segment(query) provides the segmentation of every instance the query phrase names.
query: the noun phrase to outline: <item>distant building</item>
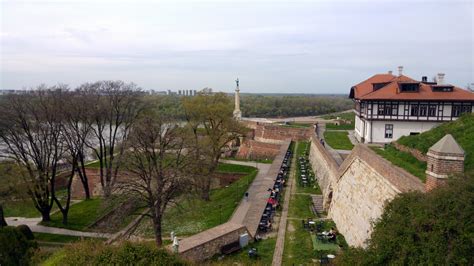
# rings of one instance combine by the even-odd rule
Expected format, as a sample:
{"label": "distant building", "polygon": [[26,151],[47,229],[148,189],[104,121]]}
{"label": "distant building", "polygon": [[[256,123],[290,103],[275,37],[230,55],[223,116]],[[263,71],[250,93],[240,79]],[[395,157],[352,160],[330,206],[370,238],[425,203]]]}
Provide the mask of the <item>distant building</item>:
{"label": "distant building", "polygon": [[353,99],[356,113],[355,124],[355,135],[358,140],[364,143],[386,143],[396,140],[402,136],[418,134],[428,130],[444,122],[457,119],[461,114],[473,112],[474,93],[449,84],[444,83],[444,74],[439,73],[435,82],[429,82],[426,76],[420,82],[402,74],[403,67],[399,67],[399,75],[395,76],[390,72],[386,74],[377,74],[351,88],[349,97]]}

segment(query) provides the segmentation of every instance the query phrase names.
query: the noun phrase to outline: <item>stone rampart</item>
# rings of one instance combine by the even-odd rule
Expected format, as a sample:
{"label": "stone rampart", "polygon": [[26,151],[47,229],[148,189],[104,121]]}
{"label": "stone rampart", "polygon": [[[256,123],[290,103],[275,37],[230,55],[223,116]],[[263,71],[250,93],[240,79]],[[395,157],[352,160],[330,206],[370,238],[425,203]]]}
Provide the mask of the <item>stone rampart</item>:
{"label": "stone rampart", "polygon": [[313,130],[311,127],[307,128],[298,128],[278,126],[270,124],[262,123],[257,123],[255,130],[255,137],[254,139],[260,142],[272,143],[276,144],[280,144],[288,139],[292,139],[294,141],[300,141],[307,140],[311,137]]}
{"label": "stone rampart", "polygon": [[334,220],[339,230],[345,237],[350,246],[364,247],[366,240],[370,238],[374,222],[382,215],[386,202],[392,200],[397,194],[409,191],[425,191],[424,184],[416,177],[379,156],[367,146],[358,144],[339,167],[327,151],[319,142],[315,135],[311,140],[310,161],[316,173],[324,198],[324,204],[330,218]]}
{"label": "stone rampart", "polygon": [[237,158],[254,159],[259,159],[274,158],[280,151],[280,146],[282,145],[269,143],[260,142],[253,140],[245,140],[241,145],[237,154]]}
{"label": "stone rampart", "polygon": [[188,260],[195,261],[202,261],[220,253],[222,247],[229,244],[239,241],[239,236],[248,232],[244,225],[227,222],[225,223],[182,240],[179,247],[179,252],[180,256]]}

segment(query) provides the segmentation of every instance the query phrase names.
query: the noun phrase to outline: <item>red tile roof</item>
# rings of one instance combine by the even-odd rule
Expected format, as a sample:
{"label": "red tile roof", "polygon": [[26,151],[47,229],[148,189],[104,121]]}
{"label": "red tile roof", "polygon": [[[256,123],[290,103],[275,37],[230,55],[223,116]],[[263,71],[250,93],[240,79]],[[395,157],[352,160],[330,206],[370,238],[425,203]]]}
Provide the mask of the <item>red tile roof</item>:
{"label": "red tile roof", "polygon": [[[396,76],[389,74],[376,74],[370,78],[352,87],[354,91],[354,98],[362,100],[433,100],[474,101],[474,93],[454,86],[453,91],[451,92],[432,92],[432,85],[428,84],[420,83],[419,90],[418,92],[400,92],[399,87],[399,83],[410,82],[419,82],[407,76]],[[376,91],[373,90],[373,83],[389,83]]]}

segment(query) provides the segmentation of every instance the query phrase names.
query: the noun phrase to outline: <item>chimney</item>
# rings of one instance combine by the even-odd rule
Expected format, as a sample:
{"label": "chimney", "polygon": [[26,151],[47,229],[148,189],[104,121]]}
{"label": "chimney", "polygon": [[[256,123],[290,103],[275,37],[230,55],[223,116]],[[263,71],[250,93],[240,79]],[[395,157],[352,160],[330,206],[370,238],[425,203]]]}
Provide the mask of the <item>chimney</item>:
{"label": "chimney", "polygon": [[389,69],[388,74],[392,75],[393,71],[391,69],[390,71]]}
{"label": "chimney", "polygon": [[427,76],[422,76],[422,81],[423,83],[427,83],[428,81]]}
{"label": "chimney", "polygon": [[440,85],[444,85],[444,78],[445,74],[443,73],[438,73],[437,76],[437,84]]}
{"label": "chimney", "polygon": [[400,76],[401,76],[403,72],[403,66],[398,66],[399,77]]}

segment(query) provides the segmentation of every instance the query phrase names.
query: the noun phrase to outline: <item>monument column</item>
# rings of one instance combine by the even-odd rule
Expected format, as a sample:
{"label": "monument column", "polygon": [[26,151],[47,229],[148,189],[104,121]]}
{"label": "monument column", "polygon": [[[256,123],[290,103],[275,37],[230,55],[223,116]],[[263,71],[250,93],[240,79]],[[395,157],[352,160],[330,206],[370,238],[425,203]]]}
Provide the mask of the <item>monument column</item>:
{"label": "monument column", "polygon": [[238,77],[236,81],[235,98],[235,108],[233,112],[234,119],[239,120],[241,120],[242,114],[241,116],[240,105],[240,96],[239,91],[240,93],[239,86],[239,81]]}

